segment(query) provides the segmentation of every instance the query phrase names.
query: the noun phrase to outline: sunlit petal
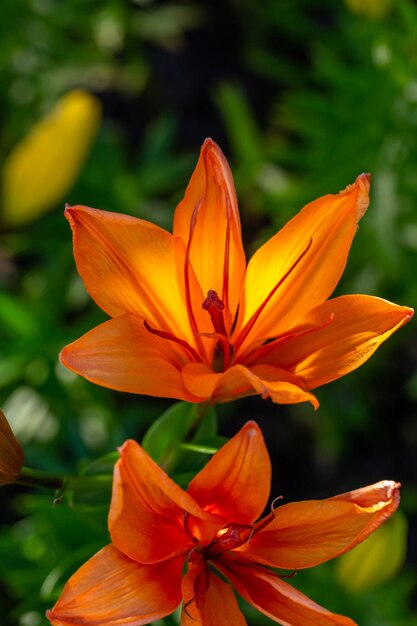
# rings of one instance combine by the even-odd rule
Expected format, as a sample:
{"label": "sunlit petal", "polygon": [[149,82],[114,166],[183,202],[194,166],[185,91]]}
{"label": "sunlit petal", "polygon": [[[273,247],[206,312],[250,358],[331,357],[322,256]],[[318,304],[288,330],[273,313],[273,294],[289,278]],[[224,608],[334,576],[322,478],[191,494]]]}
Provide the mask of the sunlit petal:
{"label": "sunlit petal", "polygon": [[140,565],[124,555],[110,544],[96,554],[75,573],[67,583],[57,603],[46,615],[53,626],[73,626],[77,624],[88,626],[139,626],[161,618],[173,612],[181,601],[181,578],[183,559],[177,558],[154,565]]}
{"label": "sunlit petal", "polygon": [[[207,139],[202,146],[200,157],[183,199],[176,208],[174,220],[174,235],[180,237],[187,246],[190,236],[190,226],[193,221],[192,243],[190,249],[190,260],[205,296],[209,290],[215,290],[228,307],[229,325],[237,308],[240,290],[245,270],[245,257],[241,237],[240,220],[232,174],[223,153],[214,141]],[[194,302],[194,309],[201,307],[202,302]]]}
{"label": "sunlit petal", "polygon": [[355,622],[346,617],[332,613],[314,602],[303,594],[286,583],[275,574],[263,568],[254,566],[229,557],[225,557],[215,565],[228,578],[240,595],[257,609],[273,620],[285,626],[355,626]]}
{"label": "sunlit petal", "polygon": [[113,317],[128,313],[134,313],[144,318],[154,327],[171,332],[190,341],[195,342],[190,330],[183,288],[183,277],[181,272],[184,262],[184,246],[177,246],[174,237],[168,232],[149,222],[125,215],[78,206],[66,208],[66,215],[71,225],[73,232],[74,253],[78,271],[81,276],[88,291],[100,307]]}
{"label": "sunlit petal", "polygon": [[190,357],[180,345],[157,336],[146,330],[143,319],[134,315],[124,315],[99,325],[71,344],[67,345],[62,351],[60,357],[64,365],[94,383],[121,391],[145,394],[161,397],[170,397],[193,402],[202,401],[184,388],[181,369]]}
{"label": "sunlit petal", "polygon": [[314,566],[333,558],[351,549],[365,538],[396,510],[399,504],[399,485],[391,481],[385,481],[379,484],[372,493],[373,486],[354,492],[350,500],[345,498],[344,494],[335,498],[317,501],[296,502],[280,506],[275,510],[273,520],[258,533],[254,534],[250,542],[239,549],[246,557],[259,563],[274,567],[294,570]]}
{"label": "sunlit petal", "polygon": [[234,338],[238,337],[246,323],[268,297],[276,284],[297,261],[301,259],[268,303],[256,323],[250,335],[245,341],[246,347],[258,337],[273,337],[279,335],[296,322],[305,312],[328,298],[337,284],[344,270],[349,250],[357,228],[357,223],[368,206],[369,175],[360,175],[355,183],[337,195],[327,195],[310,203],[254,254],[248,264]]}
{"label": "sunlit petal", "polygon": [[115,467],[112,498],[109,516],[109,528],[113,544],[130,557],[141,563],[151,563],[166,559],[191,549],[194,545],[192,539],[184,530],[184,512],[207,522],[217,521],[212,515],[203,512],[195,500],[175,483],[168,476],[134,440],[128,440],[120,450],[121,456]]}
{"label": "sunlit petal", "polygon": [[265,507],[269,496],[271,475],[271,466],[268,453],[261,431],[255,422],[250,421],[212,457],[208,463],[191,482],[187,492],[205,509],[225,516],[227,520],[242,523],[250,523],[256,520],[262,513]]}
{"label": "sunlit petal", "polygon": [[[259,361],[272,364],[292,372],[301,378],[310,390],[340,377],[355,369],[365,362],[388,337],[400,327],[409,321],[413,314],[413,310],[407,307],[402,307],[382,299],[363,295],[349,295],[329,300],[309,311],[300,321],[300,327],[318,326],[318,330],[307,335],[293,338],[267,353]],[[333,319],[330,323],[322,325],[329,318]]]}

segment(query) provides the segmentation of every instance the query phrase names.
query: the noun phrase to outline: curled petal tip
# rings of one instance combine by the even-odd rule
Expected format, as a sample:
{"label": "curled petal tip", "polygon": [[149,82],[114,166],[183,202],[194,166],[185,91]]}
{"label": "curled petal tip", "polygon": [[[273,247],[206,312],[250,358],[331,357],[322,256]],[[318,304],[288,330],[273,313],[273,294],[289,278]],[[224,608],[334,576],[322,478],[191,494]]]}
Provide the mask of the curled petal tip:
{"label": "curled petal tip", "polygon": [[366,211],[369,205],[369,193],[371,177],[370,173],[363,173],[358,176],[355,182],[357,186],[358,190],[358,195],[356,203],[357,211],[357,219],[358,221],[362,218]]}
{"label": "curled petal tip", "polygon": [[371,179],[371,174],[369,173],[362,173],[357,177],[356,182],[357,183],[361,186],[368,192],[369,192]]}
{"label": "curled petal tip", "polygon": [[365,213],[369,205],[369,192],[370,188],[371,174],[367,173],[363,173],[358,176],[353,184],[348,185],[345,189],[341,191],[341,195],[345,195],[356,194],[356,218],[358,222],[361,219]]}
{"label": "curled petal tip", "polygon": [[129,439],[119,446],[117,446],[117,450],[122,458],[123,454],[124,453],[125,453],[128,448],[134,447],[138,447],[139,445],[137,442],[131,439]]}
{"label": "curled petal tip", "polygon": [[67,203],[65,205],[64,214],[65,218],[71,223],[69,224],[73,224],[74,220],[74,213],[75,215],[74,207],[71,205]]}

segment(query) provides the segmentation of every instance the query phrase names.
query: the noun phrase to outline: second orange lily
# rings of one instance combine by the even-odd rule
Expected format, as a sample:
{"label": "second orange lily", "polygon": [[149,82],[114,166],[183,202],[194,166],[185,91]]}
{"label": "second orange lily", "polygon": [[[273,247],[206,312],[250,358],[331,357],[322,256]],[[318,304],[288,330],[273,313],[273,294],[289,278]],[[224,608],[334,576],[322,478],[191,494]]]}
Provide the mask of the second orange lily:
{"label": "second orange lily", "polygon": [[135,441],[129,440],[120,448],[120,458],[115,467],[112,498],[109,516],[109,530],[112,542],[86,562],[67,582],[59,599],[47,615],[52,626],[138,626],[152,622],[173,612],[183,599],[181,626],[247,626],[238,606],[232,587],[250,604],[276,622],[288,626],[356,626],[351,619],[328,611],[285,582],[287,576],[274,573],[269,567],[293,571],[316,566],[350,550],[376,530],[399,507],[399,483],[384,481],[327,499],[287,503],[276,508],[272,502],[271,512],[257,521],[268,502],[271,476],[270,459],[260,430],[255,422],[249,422],[215,454],[184,491],[157,465]]}
{"label": "second orange lily", "polygon": [[308,401],[317,409],[318,402],[311,390],[344,375],[358,367],[396,330],[412,318],[413,310],[379,298],[363,295],[349,295],[327,300],[341,277],[358,222],[368,208],[370,175],[362,174],[340,194],[323,196],[309,204],[254,254],[246,267],[236,195],[230,169],[220,147],[207,138],[184,198],[175,211],[173,234],[144,220],[81,206],[67,207],[66,215],[73,229],[74,251],[78,270],[88,291],[97,303],[111,318],[65,348],[60,355],[63,364],[91,381],[117,390],[196,402],[223,402],[255,393],[281,404]]}

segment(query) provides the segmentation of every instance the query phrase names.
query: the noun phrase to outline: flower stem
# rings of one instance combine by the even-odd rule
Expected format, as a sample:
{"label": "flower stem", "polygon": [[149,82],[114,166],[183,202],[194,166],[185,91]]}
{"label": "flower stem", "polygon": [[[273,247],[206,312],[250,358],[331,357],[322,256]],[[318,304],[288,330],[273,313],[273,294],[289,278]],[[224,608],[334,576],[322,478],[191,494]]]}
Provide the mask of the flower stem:
{"label": "flower stem", "polygon": [[185,443],[190,443],[193,439],[208,411],[212,405],[208,402],[205,402],[194,405],[195,409],[195,420],[193,425],[184,440]]}
{"label": "flower stem", "polygon": [[26,467],[22,467],[20,472],[16,478],[15,483],[26,486],[35,487],[43,487],[56,490],[62,490],[67,480],[67,477],[61,476],[38,470]]}

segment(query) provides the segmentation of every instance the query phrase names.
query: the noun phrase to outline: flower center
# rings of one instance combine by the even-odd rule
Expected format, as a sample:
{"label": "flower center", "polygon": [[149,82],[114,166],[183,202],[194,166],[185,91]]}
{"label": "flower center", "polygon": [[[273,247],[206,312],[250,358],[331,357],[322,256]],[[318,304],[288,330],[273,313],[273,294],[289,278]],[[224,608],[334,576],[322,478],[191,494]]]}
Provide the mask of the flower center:
{"label": "flower center", "polygon": [[208,312],[211,318],[214,328],[216,332],[221,335],[227,336],[227,332],[225,327],[224,316],[224,310],[225,306],[222,300],[218,296],[217,292],[213,290],[208,290],[207,296],[202,305],[202,308]]}
{"label": "flower center", "polygon": [[211,543],[207,546],[201,549],[200,553],[204,560],[215,560],[220,558],[224,553],[237,548],[249,541],[253,533],[253,525],[249,524],[231,523],[219,531]]}
{"label": "flower center", "polygon": [[203,301],[202,308],[208,312],[210,316],[215,332],[213,333],[199,333],[200,335],[212,338],[217,340],[213,355],[212,368],[215,372],[222,372],[230,367],[233,352],[233,348],[230,343],[228,334],[225,323],[224,314],[225,304],[219,297],[216,291],[209,289],[206,299]]}

